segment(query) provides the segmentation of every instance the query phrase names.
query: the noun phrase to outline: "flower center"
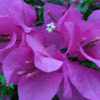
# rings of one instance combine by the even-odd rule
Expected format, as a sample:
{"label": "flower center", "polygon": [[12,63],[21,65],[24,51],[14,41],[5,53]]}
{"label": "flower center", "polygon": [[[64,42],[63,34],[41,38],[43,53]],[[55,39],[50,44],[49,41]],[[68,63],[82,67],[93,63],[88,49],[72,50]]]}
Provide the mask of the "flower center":
{"label": "flower center", "polygon": [[52,21],[51,23],[46,25],[48,27],[45,29],[49,32],[53,32],[51,31],[55,30],[56,27]]}

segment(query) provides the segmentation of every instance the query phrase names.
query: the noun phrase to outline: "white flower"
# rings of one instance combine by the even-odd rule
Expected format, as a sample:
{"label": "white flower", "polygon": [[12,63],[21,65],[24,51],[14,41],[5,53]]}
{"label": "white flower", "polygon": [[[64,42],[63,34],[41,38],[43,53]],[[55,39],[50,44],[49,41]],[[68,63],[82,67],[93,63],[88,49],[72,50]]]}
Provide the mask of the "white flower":
{"label": "white flower", "polygon": [[53,32],[51,31],[55,30],[56,27],[52,21],[51,23],[46,25],[48,27],[45,29],[49,32]]}

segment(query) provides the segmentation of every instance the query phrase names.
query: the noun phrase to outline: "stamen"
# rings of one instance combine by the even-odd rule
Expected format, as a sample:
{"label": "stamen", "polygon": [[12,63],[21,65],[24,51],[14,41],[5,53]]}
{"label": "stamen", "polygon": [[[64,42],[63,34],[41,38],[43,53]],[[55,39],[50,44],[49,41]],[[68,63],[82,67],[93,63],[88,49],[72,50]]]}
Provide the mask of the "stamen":
{"label": "stamen", "polygon": [[30,72],[31,70],[32,72],[35,68],[36,70],[35,66],[34,68],[21,71],[19,71],[18,70],[17,75],[21,76]]}
{"label": "stamen", "polygon": [[6,42],[11,40],[8,38],[1,38],[0,36],[0,42]]}
{"label": "stamen", "polygon": [[11,35],[8,34],[0,34],[1,37],[7,37]]}
{"label": "stamen", "polygon": [[64,15],[65,14],[65,10],[62,10],[62,15]]}
{"label": "stamen", "polygon": [[83,44],[86,40],[86,38],[82,38],[82,41],[81,39],[80,44]]}
{"label": "stamen", "polygon": [[25,61],[25,64],[28,65],[32,65],[33,63],[33,61]]}
{"label": "stamen", "polygon": [[84,46],[83,47],[84,50],[91,48],[97,45],[95,44],[94,43],[100,40],[100,37],[96,37],[96,38],[92,40]]}
{"label": "stamen", "polygon": [[47,12],[49,16],[50,16],[53,21],[57,23],[56,19],[53,17],[49,10]]}
{"label": "stamen", "polygon": [[21,76],[27,72],[24,71],[21,71],[17,72],[17,75]]}
{"label": "stamen", "polygon": [[[0,42],[7,42],[11,40],[11,38],[9,37],[6,38],[6,36],[2,36],[1,38],[0,36]],[[22,40],[17,40],[15,41],[20,42]]]}
{"label": "stamen", "polygon": [[25,76],[29,79],[36,75],[41,71],[37,70],[31,73],[29,73]]}
{"label": "stamen", "polygon": [[96,44],[92,44],[88,46],[84,46],[83,49],[86,50],[90,48],[92,48],[96,46]]}
{"label": "stamen", "polygon": [[55,29],[52,31],[59,33],[59,31]]}
{"label": "stamen", "polygon": [[100,37],[96,37],[96,38],[90,41],[89,44],[96,42],[100,40]]}

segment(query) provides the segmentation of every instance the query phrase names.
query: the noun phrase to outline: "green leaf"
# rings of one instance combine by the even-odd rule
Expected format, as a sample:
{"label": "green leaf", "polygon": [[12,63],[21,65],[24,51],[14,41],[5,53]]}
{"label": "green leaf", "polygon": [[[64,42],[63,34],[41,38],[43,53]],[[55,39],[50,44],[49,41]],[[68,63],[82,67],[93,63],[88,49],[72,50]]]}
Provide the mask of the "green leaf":
{"label": "green leaf", "polygon": [[63,5],[63,0],[59,0],[59,4],[62,5]]}
{"label": "green leaf", "polygon": [[88,60],[84,61],[80,61],[80,63],[81,65],[92,69],[99,70],[99,69],[96,65],[96,64]]}
{"label": "green leaf", "polygon": [[1,94],[0,99],[1,100],[2,100],[2,99],[6,94],[8,90],[8,88],[6,87],[4,87]]}
{"label": "green leaf", "polygon": [[68,49],[64,48],[60,50],[62,52],[60,53],[65,53],[67,50]]}
{"label": "green leaf", "polygon": [[52,3],[56,4],[63,5],[63,0],[51,0]]}
{"label": "green leaf", "polygon": [[6,85],[6,81],[4,76],[3,73],[1,73],[0,78],[0,82],[4,85]]}
{"label": "green leaf", "polygon": [[8,87],[12,89],[14,89],[14,87],[13,83],[10,83]]}
{"label": "green leaf", "polygon": [[36,26],[40,26],[40,25],[44,24],[44,21],[36,21],[35,24]]}
{"label": "green leaf", "polygon": [[80,12],[84,14],[85,13],[87,12],[88,8],[88,4],[87,3],[81,4],[81,3],[75,6],[79,9]]}
{"label": "green leaf", "polygon": [[71,2],[68,0],[63,0],[66,1],[69,3]]}
{"label": "green leaf", "polygon": [[58,96],[57,95],[51,100],[59,100]]}
{"label": "green leaf", "polygon": [[84,15],[84,19],[87,20],[88,16],[94,11],[90,9],[88,9],[86,13]]}
{"label": "green leaf", "polygon": [[86,0],[86,3],[91,4],[91,5],[97,2],[94,0]]}

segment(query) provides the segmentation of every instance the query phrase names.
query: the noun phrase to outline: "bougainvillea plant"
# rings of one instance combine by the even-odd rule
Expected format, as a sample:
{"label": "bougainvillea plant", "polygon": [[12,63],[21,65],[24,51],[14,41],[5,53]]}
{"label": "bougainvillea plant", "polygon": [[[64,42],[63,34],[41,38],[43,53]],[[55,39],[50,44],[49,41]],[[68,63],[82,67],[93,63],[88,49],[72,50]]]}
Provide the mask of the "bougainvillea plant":
{"label": "bougainvillea plant", "polygon": [[0,0],[0,100],[100,100],[100,42],[100,4],[99,0]]}

